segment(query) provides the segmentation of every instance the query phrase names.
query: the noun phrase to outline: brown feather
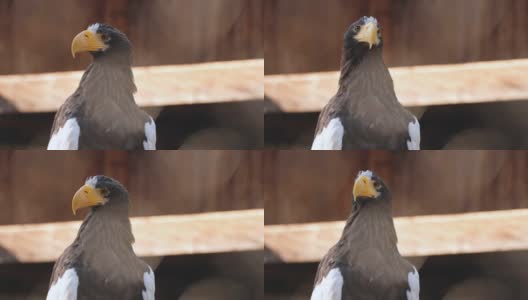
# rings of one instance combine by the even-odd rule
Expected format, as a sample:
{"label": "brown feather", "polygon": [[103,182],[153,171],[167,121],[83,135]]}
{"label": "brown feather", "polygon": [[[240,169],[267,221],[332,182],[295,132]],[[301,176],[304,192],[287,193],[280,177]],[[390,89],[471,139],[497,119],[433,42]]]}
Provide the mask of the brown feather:
{"label": "brown feather", "polygon": [[149,271],[148,265],[136,256],[132,247],[134,240],[128,215],[128,201],[122,204],[109,207],[102,206],[95,208],[87,215],[80,228],[77,236],[73,243],[64,251],[55,264],[50,282],[50,288],[69,268],[74,268],[79,279],[77,300],[92,299],[108,300],[112,299],[135,300],[142,300],[142,292],[145,288],[143,278],[144,273]]}
{"label": "brown feather", "polygon": [[341,69],[342,76],[340,80],[338,92],[321,111],[316,130],[316,136],[333,118],[339,118],[344,128],[343,149],[376,149],[407,150],[406,142],[409,138],[408,131],[408,125],[415,117],[403,107],[398,101],[395,94],[392,79],[389,72],[382,59],[382,47],[370,51],[356,64],[344,62]]}
{"label": "brown feather", "polygon": [[111,55],[97,57],[84,73],[77,89],[65,102],[56,113],[51,135],[57,132],[69,118],[75,118],[80,128],[79,149],[96,149],[100,150],[109,149],[134,150],[143,149],[143,141],[145,141],[145,123],[150,122],[150,116],[137,106],[133,95],[136,91],[131,65],[131,59],[128,53],[116,52]]}
{"label": "brown feather", "polygon": [[319,284],[332,268],[339,268],[343,278],[342,300],[380,299],[387,300],[406,300],[406,292],[409,288],[408,283],[408,274],[414,270],[412,265],[401,256],[397,248],[397,238],[391,213],[390,194],[380,199],[370,199],[368,204],[361,206],[356,203],[353,212],[347,221],[340,240],[326,254],[319,265],[315,281],[315,285]]}

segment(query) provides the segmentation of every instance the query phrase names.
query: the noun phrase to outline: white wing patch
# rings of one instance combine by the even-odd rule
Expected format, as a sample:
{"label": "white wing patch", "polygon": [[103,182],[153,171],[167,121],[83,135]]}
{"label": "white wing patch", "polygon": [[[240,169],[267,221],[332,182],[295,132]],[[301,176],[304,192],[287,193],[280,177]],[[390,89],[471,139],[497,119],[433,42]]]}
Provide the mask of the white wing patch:
{"label": "white wing patch", "polygon": [[143,143],[144,150],[156,150],[156,126],[154,121],[151,117],[149,122],[145,123],[144,130],[145,128],[145,135],[146,139]]}
{"label": "white wing patch", "polygon": [[341,300],[343,283],[343,278],[339,268],[335,268],[330,270],[326,276],[322,280],[319,284],[317,284],[313,291],[310,300]]}
{"label": "white wing patch", "polygon": [[155,277],[153,272],[150,266],[148,272],[145,272],[143,276],[144,283],[145,289],[146,290],[142,291],[142,296],[143,300],[154,300],[155,298]]}
{"label": "white wing patch", "polygon": [[408,300],[419,300],[420,285],[419,278],[419,274],[417,270],[413,266],[413,272],[409,272],[408,276],[409,290],[406,291],[407,299]]}
{"label": "white wing patch", "polygon": [[55,133],[51,137],[48,144],[47,150],[77,150],[79,141],[80,132],[80,128],[75,117],[67,120],[63,126]]}
{"label": "white wing patch", "polygon": [[319,134],[317,134],[313,142],[311,150],[342,150],[342,141],[344,133],[344,128],[339,118],[333,118],[327,125]]}
{"label": "white wing patch", "polygon": [[50,288],[47,295],[46,300],[77,300],[77,293],[79,282],[78,277],[75,270],[73,268],[66,270],[63,274]]}
{"label": "white wing patch", "polygon": [[407,146],[408,150],[420,150],[420,138],[421,140],[420,126],[418,121],[415,116],[413,121],[411,121],[408,125],[408,129],[410,140],[407,141]]}

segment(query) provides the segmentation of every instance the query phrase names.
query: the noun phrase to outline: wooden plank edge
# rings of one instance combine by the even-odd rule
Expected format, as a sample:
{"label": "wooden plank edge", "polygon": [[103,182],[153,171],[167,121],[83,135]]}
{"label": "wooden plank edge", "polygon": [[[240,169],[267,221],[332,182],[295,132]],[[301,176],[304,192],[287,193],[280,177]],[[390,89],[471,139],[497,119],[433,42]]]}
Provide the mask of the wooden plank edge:
{"label": "wooden plank edge", "polygon": [[[235,102],[251,101],[264,98],[264,59],[252,59],[235,61],[202,63],[186,65],[173,65],[134,67],[133,70],[138,91],[135,95],[136,102],[142,107],[155,106],[184,105]],[[5,106],[9,106],[9,113],[22,113],[53,112],[72,94],[77,86],[84,71],[73,71],[35,74],[7,75],[0,76],[0,98]],[[219,81],[218,85],[214,83],[215,76]],[[153,79],[155,75],[159,80]],[[4,111],[0,108],[0,114]]]}
{"label": "wooden plank edge", "polygon": [[[439,65],[431,65],[404,67],[395,67],[389,69],[393,78],[399,101],[406,107],[467,104],[491,102],[524,100],[528,99],[528,87],[523,82],[525,71],[515,71],[520,69],[528,71],[528,59],[515,59],[513,60],[506,60]],[[264,77],[265,87],[265,97],[276,104],[282,112],[290,113],[311,112],[318,112],[336,92],[338,87],[339,72],[333,71],[329,72],[299,73],[280,75],[268,75]],[[450,73],[472,72],[473,73],[494,71],[495,70],[508,74],[515,74],[513,76],[490,78],[495,85],[504,85],[500,92],[490,93],[484,89],[479,93],[475,93],[469,88],[460,88],[465,85],[451,86],[444,86],[433,76],[440,76],[449,77]],[[422,81],[431,76],[431,86],[443,92],[440,96],[436,93],[428,94],[411,92],[414,87],[412,82],[404,82],[405,78],[411,77]],[[483,76],[481,86],[486,87],[490,79]],[[283,88],[288,85],[300,85],[286,92]],[[465,78],[458,75],[469,82],[474,82],[475,78]]]}
{"label": "wooden plank edge", "polygon": [[[528,209],[514,209],[516,210],[495,211],[459,214],[404,217],[395,218],[395,225],[399,240],[398,248],[403,256],[411,257],[494,252],[528,250]],[[344,221],[302,224],[274,225],[265,226],[264,230],[265,240],[265,263],[272,263],[283,262],[288,263],[319,262],[329,248],[335,244],[339,238],[344,226]]]}
{"label": "wooden plank edge", "polygon": [[[262,250],[264,243],[263,233],[264,223],[264,213],[263,209],[207,213],[187,215],[174,215],[131,218],[132,228],[136,240],[134,247],[136,254],[142,257],[196,254],[253,251]],[[30,263],[54,261],[73,240],[80,226],[80,221],[69,222],[11,225],[0,226],[0,263]]]}
{"label": "wooden plank edge", "polygon": [[[171,65],[147,66],[138,66],[132,68],[135,76],[147,74],[152,72],[167,73],[171,72],[186,73],[190,71],[199,71],[222,70],[227,68],[231,69],[244,68],[259,68],[264,66],[264,59],[250,59],[248,60],[220,61],[203,63]],[[36,73],[5,75],[0,75],[0,81],[5,82],[17,82],[21,81],[32,82],[36,82],[54,80],[58,78],[75,79],[80,79],[85,70],[79,71],[68,71],[58,72]]]}

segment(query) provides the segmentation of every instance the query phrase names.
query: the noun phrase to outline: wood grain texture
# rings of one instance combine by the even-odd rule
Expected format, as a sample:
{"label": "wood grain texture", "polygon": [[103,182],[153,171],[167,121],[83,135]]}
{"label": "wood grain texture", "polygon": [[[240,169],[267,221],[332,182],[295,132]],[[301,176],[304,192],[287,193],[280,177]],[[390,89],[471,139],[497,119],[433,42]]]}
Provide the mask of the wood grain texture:
{"label": "wood grain texture", "polygon": [[[14,50],[8,43],[4,42],[12,39],[12,28],[11,15],[9,12],[11,6],[13,2],[11,1],[0,1],[0,37],[4,37],[0,39],[0,57],[5,58],[14,56],[13,55]],[[12,69],[12,65],[13,61],[10,59],[0,59],[0,70],[8,70]],[[1,102],[1,96],[0,99]]]}
{"label": "wood grain texture", "polygon": [[408,216],[461,213],[494,210],[528,208],[528,186],[526,182],[528,166],[528,153],[524,151],[423,151],[410,153],[404,152],[362,151],[329,152],[303,151],[269,151],[264,154],[263,165],[263,198],[266,212],[265,219],[267,225],[345,220],[351,211],[353,184],[358,171],[369,169],[379,174],[391,190],[393,197],[393,215],[398,216]]}
{"label": "wood grain texture", "polygon": [[352,22],[365,15],[377,17],[383,29],[385,62],[390,66],[403,66],[433,64],[449,64],[476,61],[523,58],[528,57],[528,37],[524,32],[528,25],[526,16],[528,7],[525,0],[469,0],[465,1],[449,0],[422,1],[418,0],[377,0],[373,1],[351,0],[333,0],[325,1],[315,0],[264,1],[264,48],[266,63],[265,69],[266,75],[290,73],[299,73],[329,71],[337,69],[339,65],[344,32]]}
{"label": "wood grain texture", "polygon": [[146,216],[172,214],[187,214],[207,212],[253,209],[263,207],[261,185],[260,180],[262,165],[259,152],[245,151],[183,151],[127,152],[77,151],[68,152],[38,151],[2,151],[0,155],[0,207],[4,208],[0,213],[0,224],[20,224],[68,221],[78,219],[71,214],[71,200],[75,192],[84,182],[87,177],[102,174],[110,175],[123,183],[129,191],[130,207],[130,216]]}
{"label": "wood grain texture", "polygon": [[[398,247],[402,256],[421,256],[511,251],[528,249],[528,238],[525,233],[528,229],[528,208],[519,210],[497,211],[450,215],[441,215],[395,218],[395,225],[398,237]],[[291,263],[320,261],[329,249],[338,241],[344,226],[344,221],[305,224],[295,224],[266,226],[264,230],[266,251],[270,251],[273,255],[267,255],[269,262],[277,261]]]}
{"label": "wood grain texture", "polygon": [[103,13],[103,18],[104,22],[110,23],[117,28],[124,32],[128,32],[130,31],[128,19],[129,7],[132,1],[128,0],[113,0],[111,1],[103,1],[99,3],[99,7],[102,7]]}
{"label": "wood grain texture", "polygon": [[90,58],[86,56],[79,60],[71,60],[70,47],[71,41],[76,34],[94,22],[104,22],[117,27],[127,34],[133,44],[135,65],[140,66],[153,65],[186,64],[217,61],[263,58],[262,39],[262,0],[205,0],[201,1],[185,0],[166,1],[162,0],[148,1],[113,0],[73,1],[50,0],[45,2],[34,0],[22,1],[0,0],[0,24],[5,25],[0,28],[0,54],[6,53],[9,59],[0,60],[0,74],[40,73],[83,69]]}
{"label": "wood grain texture", "polygon": [[[261,59],[253,60],[172,66],[144,67],[134,68],[134,75],[138,91],[135,95],[136,102],[141,106],[157,106],[244,101],[258,99],[262,99],[264,94],[263,75],[264,61]],[[0,97],[15,107],[17,111],[22,113],[54,111],[76,90],[83,72],[61,72],[57,73],[0,76]]]}
{"label": "wood grain texture", "polygon": [[[132,227],[135,238],[134,250],[138,256],[160,256],[249,251],[255,251],[262,250],[264,241],[263,232],[263,222],[264,210],[253,210],[211,213],[177,216],[172,215],[131,218]],[[0,226],[0,247],[12,257],[16,257],[16,262],[23,263],[45,262],[54,261],[73,240],[80,226],[80,222],[56,223]]]}
{"label": "wood grain texture", "polygon": [[262,196],[262,189],[260,181],[262,163],[259,151],[178,151],[174,153],[170,151],[161,155],[136,153],[130,157],[128,173],[129,177],[129,192],[136,195],[132,210],[138,215],[144,216],[162,214],[198,213],[205,211],[222,211],[259,208],[263,207]]}
{"label": "wood grain texture", "polygon": [[12,167],[10,163],[10,155],[3,154],[5,155],[0,155],[0,166],[2,166],[0,173],[0,191],[2,191],[0,194],[0,205],[4,208],[0,210],[0,218],[6,222],[11,222],[13,217],[12,211],[14,203],[10,200],[12,196],[12,192],[11,177],[9,174],[11,174],[10,169]]}
{"label": "wood grain texture", "polygon": [[[486,102],[522,100],[528,99],[528,82],[525,78],[525,74],[528,74],[528,59],[513,60],[447,65],[441,65],[406,67],[398,67],[390,69],[398,99],[403,106],[422,106],[477,103]],[[337,91],[339,76],[339,72],[324,72],[317,73],[265,76],[265,97],[270,100],[283,112],[309,112],[320,111]]]}

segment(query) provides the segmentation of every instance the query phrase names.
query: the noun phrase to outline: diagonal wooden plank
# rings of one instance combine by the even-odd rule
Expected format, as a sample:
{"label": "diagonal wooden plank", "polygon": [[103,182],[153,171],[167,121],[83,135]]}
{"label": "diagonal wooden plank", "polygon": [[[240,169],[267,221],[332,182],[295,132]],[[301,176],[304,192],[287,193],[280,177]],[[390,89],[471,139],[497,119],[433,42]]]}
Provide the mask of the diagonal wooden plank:
{"label": "diagonal wooden plank", "polygon": [[[134,68],[135,80],[138,90],[135,96],[136,102],[141,106],[159,106],[242,101],[259,99],[263,99],[264,93],[263,79],[264,65],[264,59],[207,63],[201,64],[139,67]],[[0,99],[13,106],[17,111],[26,113],[55,111],[77,87],[83,72],[82,71],[39,74],[15,75],[0,76]]]}
{"label": "diagonal wooden plank", "polygon": [[[528,250],[528,209],[514,210],[496,211],[460,214],[405,217],[395,218],[395,225],[399,240],[398,247],[403,256],[422,256],[473,253],[520,250]],[[313,262],[320,261],[329,248],[335,244],[341,235],[345,222],[337,222],[327,222],[303,224],[275,225],[264,227],[265,247],[272,254],[267,262]]]}
{"label": "diagonal wooden plank", "polygon": [[[439,65],[390,68],[399,101],[405,106],[421,106],[476,103],[484,102],[521,100],[528,99],[528,81],[525,76],[528,72],[528,59],[496,61],[446,65]],[[315,73],[265,76],[265,97],[276,104],[282,112],[312,112],[319,111],[336,92],[339,76],[338,72]]]}
{"label": "diagonal wooden plank", "polygon": [[[131,218],[132,226],[136,241],[134,248],[138,256],[160,256],[246,251],[263,250],[263,224],[264,211],[261,209],[236,211],[207,213],[191,215],[177,215],[142,217]],[[80,226],[80,222],[70,222],[0,226],[0,255],[4,257],[3,262],[12,261],[27,263],[32,262],[43,262],[54,261],[73,240]]]}

